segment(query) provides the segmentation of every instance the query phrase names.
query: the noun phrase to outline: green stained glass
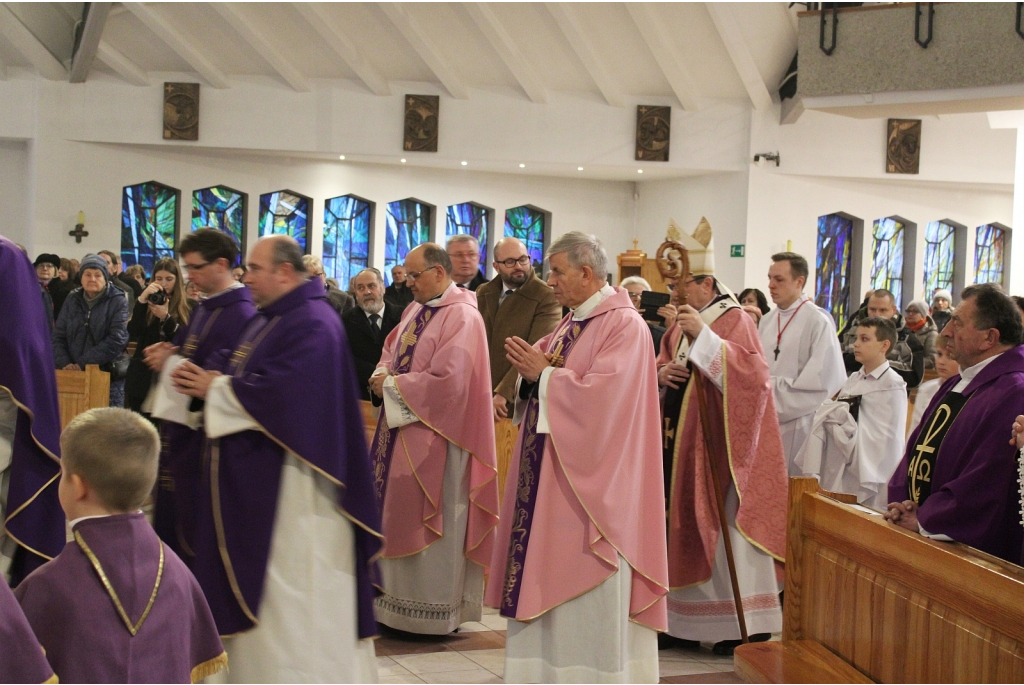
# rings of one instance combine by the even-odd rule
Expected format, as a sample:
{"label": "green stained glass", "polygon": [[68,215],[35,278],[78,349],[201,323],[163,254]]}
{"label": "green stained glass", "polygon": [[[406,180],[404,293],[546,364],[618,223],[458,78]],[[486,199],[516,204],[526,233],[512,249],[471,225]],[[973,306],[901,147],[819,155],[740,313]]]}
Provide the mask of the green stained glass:
{"label": "green stained glass", "polygon": [[976,228],[975,255],[975,283],[994,283],[1003,284],[1004,270],[1004,247],[1005,231],[997,226],[991,225],[984,225]]}
{"label": "green stained glass", "polygon": [[951,290],[953,285],[955,257],[955,227],[947,223],[935,221],[927,225],[925,235],[925,251],[924,256],[923,283],[925,295],[929,300],[937,289]]}
{"label": "green stained glass", "polygon": [[244,257],[246,242],[245,233],[248,195],[225,186],[215,186],[213,187],[194,191],[192,199],[192,214],[191,231],[206,227],[218,229],[231,235]]}
{"label": "green stained glass", "polygon": [[178,205],[180,197],[180,190],[152,181],[123,188],[122,205],[121,257],[125,267],[137,264],[142,265],[148,275],[152,273],[153,265],[161,259],[174,257],[178,225]]}
{"label": "green stained glass", "polygon": [[898,307],[902,300],[905,227],[903,223],[891,218],[886,218],[874,221],[873,232],[871,281],[871,289],[884,289],[892,292]]}
{"label": "green stained glass", "polygon": [[547,243],[546,219],[545,212],[528,206],[522,206],[506,210],[504,235],[518,238],[524,243],[530,256],[534,270],[539,274],[542,266]]}

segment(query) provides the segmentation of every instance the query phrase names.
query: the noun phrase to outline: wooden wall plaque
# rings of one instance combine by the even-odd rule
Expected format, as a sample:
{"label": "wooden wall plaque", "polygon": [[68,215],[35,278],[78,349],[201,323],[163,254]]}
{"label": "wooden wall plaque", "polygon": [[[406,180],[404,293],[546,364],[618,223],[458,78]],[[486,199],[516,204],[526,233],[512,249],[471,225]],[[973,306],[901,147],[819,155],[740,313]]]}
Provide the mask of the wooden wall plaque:
{"label": "wooden wall plaque", "polygon": [[638,105],[637,111],[635,159],[639,161],[669,161],[670,126],[671,107]]}
{"label": "wooden wall plaque", "polygon": [[439,112],[439,96],[425,95],[407,95],[405,97],[404,140],[403,150],[407,151],[428,152],[437,152],[438,146]]}
{"label": "wooden wall plaque", "polygon": [[176,83],[164,82],[164,119],[163,138],[171,140],[198,140],[200,83]]}
{"label": "wooden wall plaque", "polygon": [[921,120],[889,119],[888,124],[886,172],[897,174],[918,174],[922,125]]}

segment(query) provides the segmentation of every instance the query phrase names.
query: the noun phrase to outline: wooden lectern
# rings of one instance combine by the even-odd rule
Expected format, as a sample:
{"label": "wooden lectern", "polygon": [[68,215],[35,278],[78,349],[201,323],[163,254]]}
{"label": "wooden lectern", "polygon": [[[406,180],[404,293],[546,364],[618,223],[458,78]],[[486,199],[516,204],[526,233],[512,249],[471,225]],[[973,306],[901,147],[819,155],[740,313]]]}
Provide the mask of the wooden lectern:
{"label": "wooden lectern", "polygon": [[62,430],[75,416],[92,408],[105,407],[109,406],[110,376],[108,372],[101,371],[97,365],[87,365],[85,371],[69,370],[56,370],[56,375]]}
{"label": "wooden lectern", "polygon": [[634,248],[627,251],[617,256],[617,261],[619,268],[619,284],[624,279],[631,276],[639,276],[648,281],[655,292],[669,292],[668,286],[658,267],[655,259],[648,258],[646,253],[638,249],[638,241],[633,239]]}

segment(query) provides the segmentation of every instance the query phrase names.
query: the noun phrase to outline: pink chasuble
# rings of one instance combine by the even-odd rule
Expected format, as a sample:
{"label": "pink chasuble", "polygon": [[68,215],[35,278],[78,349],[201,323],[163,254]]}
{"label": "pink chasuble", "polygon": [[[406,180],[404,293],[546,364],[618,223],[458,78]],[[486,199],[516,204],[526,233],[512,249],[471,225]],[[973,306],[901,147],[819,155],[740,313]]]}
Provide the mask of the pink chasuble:
{"label": "pink chasuble", "polygon": [[[505,495],[485,602],[518,621],[528,621],[597,587],[617,571],[621,555],[632,571],[629,619],[655,630],[667,630],[666,596],[668,589],[657,383],[649,330],[633,308],[625,290],[616,287],[615,293],[603,301],[580,323],[566,316],[553,333],[541,339],[534,347],[548,354],[557,352],[565,366],[550,371],[546,400],[550,434],[538,435],[525,421],[537,422],[528,408],[510,466]],[[522,469],[524,443],[544,437],[538,470]],[[518,505],[524,486],[532,490],[532,511]],[[581,323],[587,324],[576,334],[571,329]],[[532,519],[525,537],[526,516]]]}
{"label": "pink chasuble", "polygon": [[[780,561],[784,561],[788,491],[787,470],[767,364],[753,319],[738,307],[722,314],[710,327],[722,340],[721,366],[723,393],[707,379],[702,383],[712,426],[716,428],[712,440],[717,458],[717,467],[724,496],[731,481],[735,485],[739,502],[735,525],[751,544]],[[705,450],[698,400],[692,383],[686,388],[675,438],[669,519],[668,557],[671,586],[677,588],[700,584],[711,578],[720,526]],[[663,337],[663,350],[659,360],[670,361],[683,333],[676,325]]]}
{"label": "pink chasuble", "polygon": [[448,442],[469,453],[469,511],[465,548],[466,557],[487,569],[490,564],[498,511],[496,456],[488,346],[483,321],[477,309],[475,292],[453,287],[428,307],[414,302],[405,309],[400,324],[387,336],[379,365],[392,370],[401,399],[420,420],[389,431],[383,409],[371,449],[379,498],[383,500],[384,558],[398,558],[418,553],[444,535],[442,494]]}

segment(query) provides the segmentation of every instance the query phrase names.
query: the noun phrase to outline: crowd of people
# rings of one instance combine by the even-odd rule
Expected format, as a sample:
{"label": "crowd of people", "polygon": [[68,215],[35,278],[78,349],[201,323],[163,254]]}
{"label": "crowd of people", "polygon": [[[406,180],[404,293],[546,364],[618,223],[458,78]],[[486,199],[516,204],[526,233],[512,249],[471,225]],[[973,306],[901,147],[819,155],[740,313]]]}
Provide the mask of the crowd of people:
{"label": "crowd of people", "polygon": [[[493,246],[494,279],[484,279],[477,240],[467,234],[413,248],[386,285],[378,269],[364,268],[342,289],[288,236],[260,238],[243,261],[232,238],[211,228],[190,233],[148,276],[107,250],[74,261],[43,253],[34,262],[0,236],[0,467],[7,495],[0,549],[0,603],[0,680],[151,681],[196,682],[230,665],[230,681],[375,681],[374,638],[382,628],[424,635],[447,635],[493,606],[508,620],[504,677],[511,682],[658,682],[658,649],[712,644],[719,655],[781,631],[788,476],[816,476],[825,490],[850,494],[888,522],[934,540],[961,542],[1016,564],[1024,551],[1017,442],[1024,446],[1024,327],[1018,302],[990,283],[965,287],[956,306],[945,289],[903,308],[885,288],[870,291],[842,329],[804,291],[810,271],[806,259],[792,251],[772,255],[767,290],[732,291],[716,274],[710,226],[685,237],[689,267],[654,313],[642,304],[652,285],[637,276],[611,287],[609,256],[595,237],[570,231],[548,249],[546,281],[535,272],[524,243],[508,236]],[[81,413],[61,433],[54,369],[83,369],[93,363],[111,374],[110,408]],[[510,418],[519,431],[500,494],[495,425]],[[375,406],[373,439],[367,444],[363,400]],[[917,394],[908,428],[908,392]]]}

